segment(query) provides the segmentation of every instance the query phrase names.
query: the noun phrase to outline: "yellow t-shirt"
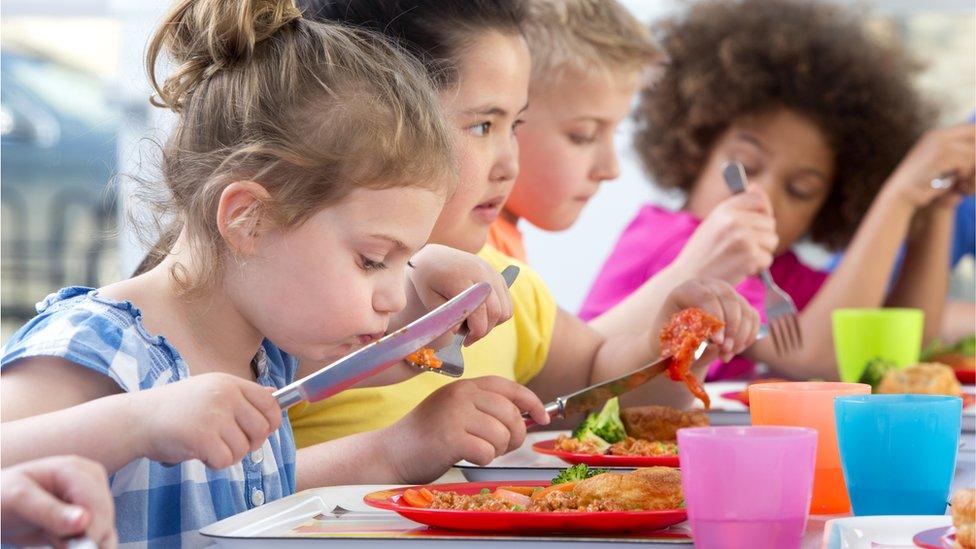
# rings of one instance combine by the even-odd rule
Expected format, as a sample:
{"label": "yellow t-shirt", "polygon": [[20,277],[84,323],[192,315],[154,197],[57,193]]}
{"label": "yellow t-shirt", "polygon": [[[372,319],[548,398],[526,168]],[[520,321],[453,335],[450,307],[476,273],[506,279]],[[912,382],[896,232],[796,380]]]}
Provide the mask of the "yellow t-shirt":
{"label": "yellow t-shirt", "polygon": [[[462,349],[465,362],[464,378],[498,375],[525,384],[541,370],[547,357],[555,322],[557,307],[554,299],[537,272],[487,245],[477,254],[499,272],[509,264],[519,265],[520,272],[511,289],[513,316],[510,320],[496,327],[486,336],[473,345]],[[421,373],[406,381],[388,386],[348,390],[315,404],[303,403],[290,408],[289,415],[296,442],[299,448],[357,433],[382,428],[398,421],[434,391],[455,380],[433,373]]]}

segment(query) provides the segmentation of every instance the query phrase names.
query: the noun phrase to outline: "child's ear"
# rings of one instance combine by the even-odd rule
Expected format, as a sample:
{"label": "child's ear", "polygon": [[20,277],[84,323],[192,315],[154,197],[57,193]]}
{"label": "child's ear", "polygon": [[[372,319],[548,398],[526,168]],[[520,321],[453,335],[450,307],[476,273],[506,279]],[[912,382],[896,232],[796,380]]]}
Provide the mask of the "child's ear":
{"label": "child's ear", "polygon": [[262,229],[262,219],[267,219],[264,209],[270,200],[270,193],[260,184],[253,181],[235,181],[226,186],[220,195],[217,212],[217,230],[235,253],[243,255],[251,255],[256,249],[256,243]]}

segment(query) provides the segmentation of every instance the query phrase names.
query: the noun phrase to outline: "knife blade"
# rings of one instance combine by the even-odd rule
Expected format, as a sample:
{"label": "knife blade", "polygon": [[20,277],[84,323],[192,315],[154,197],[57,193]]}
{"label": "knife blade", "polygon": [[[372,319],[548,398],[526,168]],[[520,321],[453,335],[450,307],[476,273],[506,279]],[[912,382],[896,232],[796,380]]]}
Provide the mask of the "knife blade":
{"label": "knife blade", "polygon": [[472,312],[486,300],[492,290],[488,283],[482,282],[476,284],[404,327],[330,364],[315,372],[276,391],[274,396],[283,410],[301,401],[316,402],[335,394],[397,363],[408,355],[425,346],[465,320]]}
{"label": "knife blade", "polygon": [[[593,385],[571,394],[558,397],[552,402],[545,405],[545,409],[549,413],[550,417],[561,418],[577,413],[590,411],[601,406],[611,398],[622,395],[646,383],[669,368],[674,359],[673,355],[668,355],[638,369],[618,377]],[[700,359],[708,345],[708,341],[703,341],[696,350],[693,357],[693,361]],[[527,414],[522,414],[528,428],[536,423]]]}

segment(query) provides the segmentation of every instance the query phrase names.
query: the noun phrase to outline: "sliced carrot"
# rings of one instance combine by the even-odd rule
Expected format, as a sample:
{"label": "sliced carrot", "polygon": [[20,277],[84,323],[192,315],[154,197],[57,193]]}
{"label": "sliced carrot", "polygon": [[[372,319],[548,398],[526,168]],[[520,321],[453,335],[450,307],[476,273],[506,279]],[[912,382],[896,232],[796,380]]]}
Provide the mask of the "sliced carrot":
{"label": "sliced carrot", "polygon": [[533,493],[531,496],[531,501],[537,501],[542,499],[552,492],[565,492],[572,491],[575,487],[578,481],[573,481],[547,487],[542,490]]}
{"label": "sliced carrot", "polygon": [[430,500],[424,497],[419,490],[412,489],[408,489],[403,492],[402,499],[409,505],[413,507],[424,508],[430,507],[432,500],[432,495]]}
{"label": "sliced carrot", "polygon": [[434,498],[434,496],[432,492],[426,488],[420,488],[418,491],[421,496],[426,500],[430,502],[432,502]]}
{"label": "sliced carrot", "polygon": [[535,492],[537,487],[529,486],[500,486],[496,488],[500,490],[505,490],[518,493],[523,495],[530,496]]}
{"label": "sliced carrot", "polygon": [[497,488],[492,494],[492,498],[505,502],[523,507],[523,508],[529,505],[531,501],[530,497],[526,495],[501,488]]}

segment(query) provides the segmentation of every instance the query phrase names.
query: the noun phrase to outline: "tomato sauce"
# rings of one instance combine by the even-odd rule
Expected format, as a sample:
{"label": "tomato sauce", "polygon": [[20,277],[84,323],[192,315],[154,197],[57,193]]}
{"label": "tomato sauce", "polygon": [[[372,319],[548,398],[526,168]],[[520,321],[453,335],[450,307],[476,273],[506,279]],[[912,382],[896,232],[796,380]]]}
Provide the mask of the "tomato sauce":
{"label": "tomato sauce", "polygon": [[685,382],[689,390],[694,396],[702,401],[706,409],[710,408],[710,400],[702,385],[691,371],[691,366],[694,359],[694,352],[702,342],[724,328],[724,323],[698,308],[689,308],[681,311],[672,316],[660,333],[660,343],[662,355],[674,355],[667,371],[672,380]]}

